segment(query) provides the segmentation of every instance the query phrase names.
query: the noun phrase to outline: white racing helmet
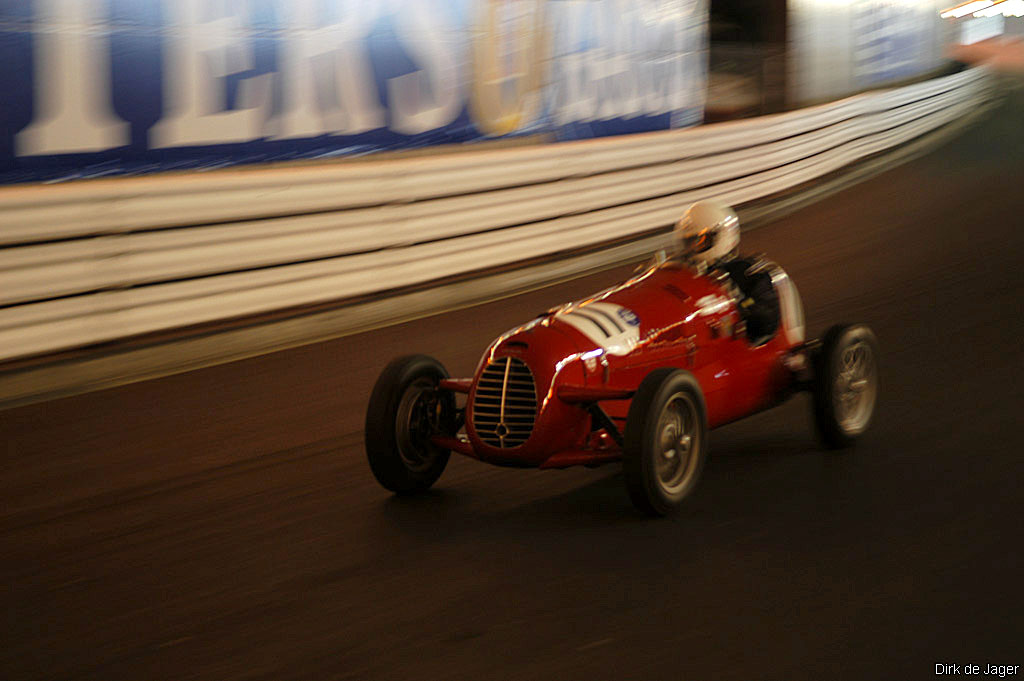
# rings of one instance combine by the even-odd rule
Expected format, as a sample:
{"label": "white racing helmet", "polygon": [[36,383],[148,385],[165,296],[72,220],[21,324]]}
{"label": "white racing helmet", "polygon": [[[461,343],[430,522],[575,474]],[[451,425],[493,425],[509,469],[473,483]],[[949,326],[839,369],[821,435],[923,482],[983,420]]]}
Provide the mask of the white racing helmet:
{"label": "white racing helmet", "polygon": [[688,261],[711,265],[732,253],[738,247],[740,239],[739,220],[734,210],[723,203],[713,200],[702,200],[692,204],[675,226],[674,236],[679,254]]}

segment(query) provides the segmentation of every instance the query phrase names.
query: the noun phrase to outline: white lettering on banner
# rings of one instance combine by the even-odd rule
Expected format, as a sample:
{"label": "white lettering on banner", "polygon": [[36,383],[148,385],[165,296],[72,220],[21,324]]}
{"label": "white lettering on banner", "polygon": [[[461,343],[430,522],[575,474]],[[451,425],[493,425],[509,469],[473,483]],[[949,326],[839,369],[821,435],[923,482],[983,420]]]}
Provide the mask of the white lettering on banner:
{"label": "white lettering on banner", "polygon": [[458,67],[466,55],[460,55],[460,43],[454,39],[455,28],[444,24],[446,2],[442,0],[419,0],[404,7],[396,15],[396,32],[403,46],[421,67],[418,71],[391,79],[387,83],[391,116],[390,129],[403,134],[417,134],[442,127],[452,122],[458,115],[464,105],[463,78]]}
{"label": "white lettering on banner", "polygon": [[[450,124],[466,109],[482,135],[510,134],[536,123],[557,125],[658,115],[699,106],[702,101],[707,1],[695,0],[473,0],[486,10],[466,15],[445,0],[277,0],[272,15],[280,20],[270,33],[253,27],[251,13],[264,6],[251,0],[162,0],[163,116],[149,131],[149,148],[220,145],[267,139],[306,139],[324,135],[351,136],[386,127],[399,134],[421,134]],[[34,121],[15,138],[18,156],[99,152],[131,144],[131,127],[115,113],[109,32],[128,33],[131,25],[110,27],[109,0],[35,0]],[[372,55],[394,49],[393,35],[399,46],[395,62],[413,61],[412,71],[380,83],[374,67],[390,68],[388,54],[375,66]],[[274,73],[255,73],[258,41],[272,42],[277,65]],[[229,84],[237,81],[237,96],[228,103]],[[543,110],[554,120],[537,121]]]}
{"label": "white lettering on banner", "polygon": [[648,68],[641,69],[638,78],[640,91],[643,97],[642,109],[652,115],[664,114],[672,111],[673,102],[669,89],[672,83],[671,75],[675,67],[681,67],[683,57],[672,52],[686,45],[685,36],[678,35],[684,30],[674,22],[668,30],[662,29],[653,38],[645,39],[650,51],[647,61]]}
{"label": "white lettering on banner", "polygon": [[15,138],[16,153],[20,156],[96,152],[127,145],[130,141],[130,126],[114,114],[111,94],[110,53],[104,37],[93,28],[101,19],[102,0],[36,0],[35,59],[35,120]]}
{"label": "white lettering on banner", "polygon": [[[553,115],[559,124],[663,114],[693,106],[700,102],[702,85],[699,81],[704,56],[703,14],[693,12],[692,4],[647,3],[636,6],[616,0],[567,0],[549,5],[557,41],[553,63],[552,102]],[[593,26],[593,47],[583,50],[583,26]]]}
{"label": "white lettering on banner", "polygon": [[259,137],[270,110],[272,75],[268,73],[241,81],[237,110],[227,110],[225,77],[253,68],[252,44],[243,31],[249,4],[243,0],[175,0],[164,5],[171,16],[172,34],[169,38],[168,60],[165,69],[165,98],[171,108],[168,117],[156,124],[150,134],[151,146],[155,148],[246,142]]}
{"label": "white lettering on banner", "polygon": [[603,119],[636,117],[645,113],[639,106],[640,102],[638,96],[636,72],[651,67],[644,53],[641,42],[630,42],[631,38],[638,38],[636,9],[619,0],[605,0],[597,17],[599,28],[598,35],[602,36],[605,45],[604,58],[600,60],[603,72],[598,82],[600,107],[597,117]]}
{"label": "white lettering on banner", "polygon": [[665,96],[670,105],[667,109],[676,111],[695,108],[703,109],[706,92],[706,85],[703,79],[706,71],[706,53],[703,48],[707,43],[707,23],[703,20],[708,10],[706,3],[699,0],[690,4],[686,12],[681,13],[677,32],[672,36],[670,52],[674,55],[670,62],[672,66],[670,84]]}
{"label": "white lettering on banner", "polygon": [[596,109],[593,81],[587,71],[587,59],[593,56],[576,49],[580,41],[580,33],[584,22],[586,5],[579,0],[567,0],[563,2],[549,4],[555,36],[559,42],[555,47],[552,99],[555,120],[560,126],[576,121],[584,121]]}
{"label": "white lettering on banner", "polygon": [[322,0],[293,0],[286,5],[292,37],[282,43],[281,62],[281,80],[284,96],[284,112],[268,125],[268,136],[283,139],[311,137],[323,134],[354,135],[383,127],[386,122],[385,113],[379,102],[366,41],[378,15],[377,4],[363,0],[341,0],[339,11],[345,19],[341,22],[321,27],[318,20],[318,11]]}

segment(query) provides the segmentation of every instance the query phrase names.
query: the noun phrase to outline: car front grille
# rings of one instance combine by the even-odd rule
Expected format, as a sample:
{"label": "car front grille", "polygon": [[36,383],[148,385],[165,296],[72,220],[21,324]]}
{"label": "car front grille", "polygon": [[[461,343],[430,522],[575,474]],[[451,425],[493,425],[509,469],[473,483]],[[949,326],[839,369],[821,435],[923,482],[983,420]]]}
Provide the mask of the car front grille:
{"label": "car front grille", "polygon": [[477,383],[473,404],[473,425],[480,439],[486,444],[503,449],[516,447],[526,442],[532,432],[537,413],[537,398],[534,378],[528,367],[521,360],[510,357],[499,357],[490,362],[483,371]]}

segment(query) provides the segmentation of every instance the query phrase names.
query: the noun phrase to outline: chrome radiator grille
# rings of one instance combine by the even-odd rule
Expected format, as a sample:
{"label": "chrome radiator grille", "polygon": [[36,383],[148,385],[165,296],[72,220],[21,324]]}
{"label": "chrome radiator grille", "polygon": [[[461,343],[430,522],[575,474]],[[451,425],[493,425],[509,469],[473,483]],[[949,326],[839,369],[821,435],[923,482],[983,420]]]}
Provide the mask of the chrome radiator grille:
{"label": "chrome radiator grille", "polygon": [[512,448],[525,443],[532,431],[537,413],[537,401],[535,384],[532,374],[526,364],[516,358],[501,357],[492,361],[483,371],[478,381],[473,404],[473,425],[480,439],[488,445],[501,448]]}

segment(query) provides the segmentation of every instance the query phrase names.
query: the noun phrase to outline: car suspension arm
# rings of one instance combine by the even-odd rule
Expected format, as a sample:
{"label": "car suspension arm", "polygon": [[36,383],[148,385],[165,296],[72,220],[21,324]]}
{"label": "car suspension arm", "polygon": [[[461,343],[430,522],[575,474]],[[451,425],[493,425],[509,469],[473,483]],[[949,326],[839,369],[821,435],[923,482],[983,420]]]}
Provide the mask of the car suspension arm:
{"label": "car suspension arm", "polygon": [[592,402],[584,405],[596,425],[604,429],[620,447],[624,447],[624,438],[618,428],[607,414],[598,403]]}

